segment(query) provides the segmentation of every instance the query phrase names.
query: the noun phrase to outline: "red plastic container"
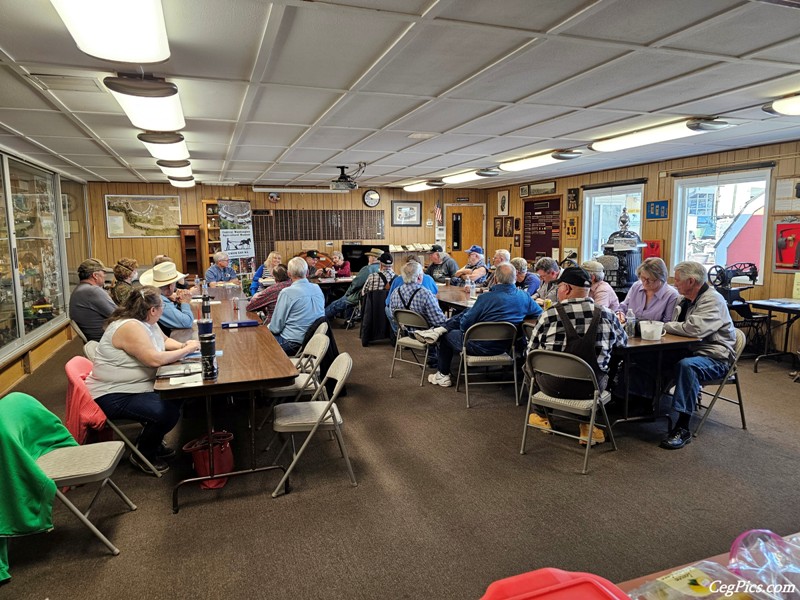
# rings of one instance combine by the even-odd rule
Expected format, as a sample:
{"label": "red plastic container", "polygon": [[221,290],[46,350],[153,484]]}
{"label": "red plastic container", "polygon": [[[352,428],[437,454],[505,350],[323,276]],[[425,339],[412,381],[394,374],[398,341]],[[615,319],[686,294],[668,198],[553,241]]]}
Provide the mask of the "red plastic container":
{"label": "red plastic container", "polygon": [[570,572],[554,568],[543,568],[538,570],[496,581],[490,585],[481,600],[604,600],[612,599],[631,600],[626,594],[611,582],[594,574],[578,572]]}

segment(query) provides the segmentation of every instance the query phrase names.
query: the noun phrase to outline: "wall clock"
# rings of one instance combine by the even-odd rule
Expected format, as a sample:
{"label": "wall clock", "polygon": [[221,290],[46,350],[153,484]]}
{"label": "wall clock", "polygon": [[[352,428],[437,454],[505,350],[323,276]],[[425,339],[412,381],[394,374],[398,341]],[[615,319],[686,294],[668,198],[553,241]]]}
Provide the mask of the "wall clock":
{"label": "wall clock", "polygon": [[375,207],[379,204],[380,200],[380,194],[375,190],[371,189],[365,191],[363,195],[363,201],[366,206],[371,207]]}

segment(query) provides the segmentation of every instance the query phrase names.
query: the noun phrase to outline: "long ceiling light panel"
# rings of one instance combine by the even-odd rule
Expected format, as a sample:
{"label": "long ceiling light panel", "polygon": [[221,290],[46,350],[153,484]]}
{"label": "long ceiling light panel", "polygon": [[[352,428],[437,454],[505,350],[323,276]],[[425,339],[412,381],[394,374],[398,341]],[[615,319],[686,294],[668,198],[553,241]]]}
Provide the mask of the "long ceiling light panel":
{"label": "long ceiling light panel", "polygon": [[763,110],[772,114],[791,116],[795,116],[800,115],[800,95],[788,97],[773,101],[767,104],[762,107]]}
{"label": "long ceiling light panel", "polygon": [[136,136],[144,145],[148,151],[154,158],[162,160],[188,160],[190,155],[183,136],[178,133],[143,133]]}
{"label": "long ceiling light panel", "polygon": [[446,184],[457,184],[480,179],[483,177],[476,172],[478,171],[470,171],[464,173],[443,177],[440,179]]}
{"label": "long ceiling light panel", "polygon": [[81,51],[91,56],[108,61],[142,64],[165,62],[170,54],[161,0],[50,0]]}
{"label": "long ceiling light panel", "polygon": [[125,77],[106,77],[103,81],[135,127],[148,131],[168,132],[181,130],[185,127],[185,123],[177,87],[173,84],[162,80],[146,79],[137,79]]}
{"label": "long ceiling light panel", "polygon": [[601,152],[612,152],[696,135],[729,127],[730,123],[713,119],[691,119],[652,128],[636,131],[593,143],[589,146],[591,150]]}

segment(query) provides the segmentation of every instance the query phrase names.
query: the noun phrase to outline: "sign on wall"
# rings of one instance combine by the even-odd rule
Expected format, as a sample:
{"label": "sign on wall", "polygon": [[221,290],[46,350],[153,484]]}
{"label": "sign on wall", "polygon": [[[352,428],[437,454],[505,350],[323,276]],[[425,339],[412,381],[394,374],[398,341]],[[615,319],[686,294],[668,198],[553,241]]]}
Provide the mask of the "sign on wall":
{"label": "sign on wall", "polygon": [[651,220],[669,219],[669,200],[657,200],[655,201],[646,201],[646,219]]}
{"label": "sign on wall", "polygon": [[218,211],[221,249],[230,257],[230,266],[238,273],[251,272],[254,267],[254,240],[252,224],[252,213],[250,201],[218,199]]}
{"label": "sign on wall", "polygon": [[107,232],[109,238],[171,237],[179,237],[179,230],[178,225],[181,219],[179,196],[142,196],[120,195],[106,195],[104,199],[106,216]]}

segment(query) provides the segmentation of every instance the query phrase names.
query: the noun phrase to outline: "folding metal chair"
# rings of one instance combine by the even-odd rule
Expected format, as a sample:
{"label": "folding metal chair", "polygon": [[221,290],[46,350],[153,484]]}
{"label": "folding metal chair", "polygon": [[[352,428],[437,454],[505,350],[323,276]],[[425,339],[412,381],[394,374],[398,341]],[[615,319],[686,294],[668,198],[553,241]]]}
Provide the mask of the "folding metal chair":
{"label": "folding metal chair", "polygon": [[83,342],[84,344],[88,341],[86,336],[82,331],[75,321],[71,320],[70,325],[72,329],[76,334]]}
{"label": "folding metal chair", "polygon": [[[514,401],[519,405],[518,390],[518,383],[516,369],[516,352],[514,346],[517,333],[516,326],[508,322],[482,322],[471,326],[464,334],[463,344],[456,383],[456,392],[459,388],[461,372],[463,368],[466,393],[467,408],[470,408],[469,391],[470,385],[496,385],[506,383],[514,383]],[[513,373],[513,380],[472,382],[469,381],[469,369],[481,367],[502,367],[510,366]],[[498,354],[490,355],[472,355],[468,353],[468,346],[469,342],[506,342],[508,346],[506,351]]]}
{"label": "folding metal chair", "polygon": [[[273,498],[277,496],[309,444],[317,430],[329,430],[334,434],[347,467],[352,486],[358,486],[342,435],[343,420],[335,402],[346,382],[352,367],[352,360],[349,354],[343,352],[334,361],[329,368],[325,378],[310,401],[281,404],[275,407],[273,427],[276,434],[285,433],[290,434],[275,459],[274,465],[291,442],[293,450],[293,459],[272,494]],[[299,451],[294,452],[294,433],[309,432]],[[326,383],[331,380],[336,382],[332,395],[325,401],[318,400],[319,395],[324,394]]]}
{"label": "folding metal chair", "polygon": [[[394,318],[398,325],[396,340],[389,377],[392,378],[396,362],[403,362],[421,367],[422,371],[419,386],[423,385],[430,349],[429,345],[415,339],[410,333],[410,328],[417,329],[428,329],[429,325],[426,319],[420,314],[414,311],[405,309],[397,309],[394,313]],[[403,358],[403,349],[410,350],[415,359],[413,361]],[[422,362],[416,359],[415,351],[424,352],[424,357]]]}
{"label": "folding metal chair", "polygon": [[[594,371],[585,361],[575,355],[545,350],[533,350],[528,355],[526,361],[528,371],[532,374],[534,383],[530,390],[525,418],[520,454],[526,454],[526,439],[528,428],[533,428],[571,438],[581,440],[580,436],[574,435],[554,429],[546,429],[530,424],[529,420],[534,404],[543,408],[583,417],[589,417],[589,432],[584,457],[582,473],[587,474],[588,468],[589,452],[592,446],[592,439],[595,425],[603,427],[608,431],[614,451],[617,447],[604,405],[612,398],[609,391],[600,391]],[[597,410],[600,409],[604,423],[597,423]]]}
{"label": "folding metal chair", "polygon": [[[694,432],[696,437],[707,420],[717,400],[722,400],[739,406],[740,415],[742,424],[742,429],[747,429],[741,389],[738,374],[738,361],[744,351],[747,341],[746,335],[739,329],[735,329],[736,334],[735,353],[735,358],[725,376],[721,379],[701,382],[701,399],[703,395],[713,397],[707,408],[698,402],[698,409],[705,408],[705,413]],[[729,384],[733,384],[736,388],[737,399],[734,399],[722,396],[723,388]],[[706,391],[705,387],[716,387],[714,392]]]}

